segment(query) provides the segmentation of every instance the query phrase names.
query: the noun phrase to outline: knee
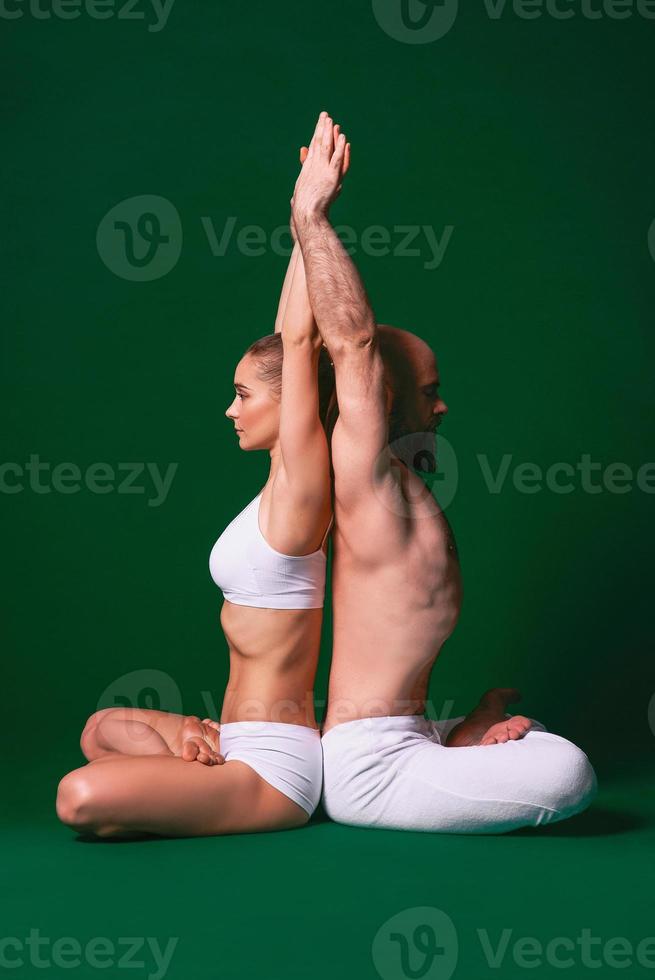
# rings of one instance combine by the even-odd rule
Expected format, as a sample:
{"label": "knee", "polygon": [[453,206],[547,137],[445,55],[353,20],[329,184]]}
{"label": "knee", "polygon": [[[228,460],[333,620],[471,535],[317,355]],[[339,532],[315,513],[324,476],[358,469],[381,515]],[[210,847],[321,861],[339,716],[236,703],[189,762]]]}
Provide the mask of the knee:
{"label": "knee", "polygon": [[102,721],[123,710],[125,710],[118,707],[109,707],[95,712],[87,719],[85,726],[80,737],[80,747],[85,757],[90,761],[98,756],[98,726]]}
{"label": "knee", "polygon": [[84,730],[95,727],[101,719],[107,716],[107,715],[120,709],[116,707],[109,707],[107,708],[101,709],[93,713],[86,721]]}
{"label": "knee", "polygon": [[56,809],[57,815],[61,822],[70,827],[79,831],[91,829],[92,823],[93,790],[83,768],[71,772],[62,778],[58,786],[56,801]]}
{"label": "knee", "polygon": [[597,780],[595,772],[586,754],[576,745],[562,738],[556,754],[556,770],[551,784],[549,806],[557,814],[554,819],[563,819],[581,812],[589,806],[597,792]]}

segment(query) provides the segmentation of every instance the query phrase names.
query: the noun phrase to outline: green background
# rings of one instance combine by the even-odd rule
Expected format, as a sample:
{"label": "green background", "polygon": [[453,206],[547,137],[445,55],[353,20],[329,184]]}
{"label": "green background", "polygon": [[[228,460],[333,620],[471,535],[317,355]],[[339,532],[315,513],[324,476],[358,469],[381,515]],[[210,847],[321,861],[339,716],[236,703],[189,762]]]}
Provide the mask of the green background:
{"label": "green background", "polygon": [[[653,891],[643,852],[652,842],[652,794],[647,777],[653,753],[652,492],[585,493],[578,477],[573,493],[520,493],[508,479],[500,493],[489,493],[477,458],[484,453],[493,472],[507,453],[512,463],[622,462],[635,472],[652,459],[652,383],[655,264],[647,239],[655,214],[655,133],[651,116],[655,22],[640,15],[589,17],[524,19],[508,7],[494,20],[481,2],[462,5],[451,31],[431,44],[406,44],[387,34],[366,2],[214,4],[176,0],[164,28],[155,33],[151,7],[135,6],[144,19],[40,18],[23,3],[21,18],[3,20],[4,319],[2,373],[6,426],[2,461],[24,467],[33,453],[52,470],[58,463],[178,465],[165,503],[153,508],[151,480],[139,477],[144,493],[35,492],[2,493],[5,681],[4,687],[7,899],[4,935],[95,936],[180,936],[168,977],[377,977],[370,946],[384,920],[409,907],[436,906],[453,918],[461,943],[456,978],[496,976],[471,938],[477,930],[574,939],[585,925],[601,936],[640,939],[655,932],[643,902]],[[458,541],[465,589],[461,620],[433,671],[430,694],[434,715],[465,713],[491,685],[516,685],[524,691],[522,710],[583,747],[597,770],[602,790],[592,812],[547,832],[472,838],[351,830],[320,819],[291,834],[87,846],[56,821],[54,801],[58,778],[84,762],[77,743],[85,718],[112,693],[143,700],[148,692],[128,675],[145,670],[163,708],[217,716],[226,679],[226,647],[219,625],[220,594],[209,577],[208,554],[217,535],[266,480],[267,455],[240,453],[225,415],[236,362],[252,340],[271,331],[287,259],[267,245],[260,256],[247,256],[234,240],[242,227],[258,225],[267,237],[287,221],[298,155],[323,107],[335,115],[352,141],[352,168],[332,219],[355,228],[358,263],[378,320],[419,332],[437,352],[449,414],[441,430],[458,457],[458,489],[446,512]],[[160,195],[176,207],[184,233],[179,259],[169,273],[152,281],[128,281],[103,264],[95,243],[99,222],[117,203],[142,195]],[[436,270],[422,235],[419,256],[364,254],[359,238],[371,225],[382,225],[398,246],[397,225],[454,226],[445,256]],[[229,218],[236,228],[224,256],[212,255],[202,217],[220,234]],[[330,648],[328,615],[316,699],[325,698]],[[534,976],[588,975],[547,965],[531,970]],[[508,954],[502,979],[527,974]],[[97,976],[89,966],[59,971],[71,976]],[[44,972],[28,964],[14,976]]]}

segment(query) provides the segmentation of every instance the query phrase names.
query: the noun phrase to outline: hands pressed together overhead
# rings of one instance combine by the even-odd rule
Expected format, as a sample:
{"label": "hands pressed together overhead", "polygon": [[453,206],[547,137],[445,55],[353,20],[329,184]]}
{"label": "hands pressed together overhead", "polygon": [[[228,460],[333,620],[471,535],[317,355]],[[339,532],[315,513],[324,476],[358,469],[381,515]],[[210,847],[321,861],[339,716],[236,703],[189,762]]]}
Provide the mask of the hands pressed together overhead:
{"label": "hands pressed together overhead", "polygon": [[299,221],[322,216],[327,217],[332,203],[340,193],[343,179],[349,168],[350,160],[350,145],[340,127],[327,112],[323,111],[319,116],[309,147],[302,147],[300,153],[301,171],[296,182],[291,203],[292,210],[291,227],[295,239],[295,226]]}

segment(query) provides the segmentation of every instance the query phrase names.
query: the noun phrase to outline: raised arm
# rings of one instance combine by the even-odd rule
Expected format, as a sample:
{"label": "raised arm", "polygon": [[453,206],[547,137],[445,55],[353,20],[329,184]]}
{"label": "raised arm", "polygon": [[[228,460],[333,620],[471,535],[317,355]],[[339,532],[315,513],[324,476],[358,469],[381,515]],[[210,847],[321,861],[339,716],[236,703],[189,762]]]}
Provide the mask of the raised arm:
{"label": "raised arm", "polygon": [[329,482],[329,456],[326,437],[319,414],[318,366],[322,341],[314,320],[307,292],[304,267],[299,247],[296,244],[290,262],[280,302],[276,331],[281,333],[283,352],[279,437],[281,464],[281,476],[286,484],[282,491],[290,494],[298,506],[302,506],[304,501],[322,497]]}
{"label": "raised arm", "polygon": [[387,476],[389,472],[387,392],[375,317],[358,271],[342,245],[329,220],[328,209],[337,191],[341,166],[346,150],[345,136],[336,130],[329,115],[322,113],[295,189],[292,204],[293,219],[303,256],[310,302],[319,331],[331,355],[335,368],[339,417],[332,440],[336,492],[342,495],[361,494],[363,481]]}
{"label": "raised arm", "polygon": [[287,334],[291,327],[297,332],[311,336],[317,334],[316,324],[314,318],[307,291],[302,253],[299,244],[295,241],[294,246],[287,269],[279,302],[275,325],[275,333],[282,332],[283,323],[287,325]]}
{"label": "raised arm", "polygon": [[[293,216],[290,217],[290,228],[294,245],[286,273],[279,302],[275,325],[275,333],[281,332],[283,323],[298,332],[304,332],[313,336],[317,330],[308,294],[303,256],[297,237]],[[340,179],[335,196],[341,191],[342,182],[349,168],[349,147],[347,146],[341,168]],[[300,150],[300,163],[303,164],[308,154],[308,147],[303,146]]]}
{"label": "raised arm", "polygon": [[[276,317],[275,332],[281,334],[283,353],[279,436],[280,464],[273,486],[273,510],[275,515],[282,516],[287,527],[291,523],[296,532],[298,545],[311,536],[312,532],[331,509],[330,460],[326,435],[320,419],[319,404],[318,372],[322,341],[315,322],[308,294],[302,253],[296,238],[294,224],[291,218],[291,228],[295,243],[285,277]],[[304,147],[301,151],[301,163],[307,152]],[[289,520],[289,510],[296,520]]]}

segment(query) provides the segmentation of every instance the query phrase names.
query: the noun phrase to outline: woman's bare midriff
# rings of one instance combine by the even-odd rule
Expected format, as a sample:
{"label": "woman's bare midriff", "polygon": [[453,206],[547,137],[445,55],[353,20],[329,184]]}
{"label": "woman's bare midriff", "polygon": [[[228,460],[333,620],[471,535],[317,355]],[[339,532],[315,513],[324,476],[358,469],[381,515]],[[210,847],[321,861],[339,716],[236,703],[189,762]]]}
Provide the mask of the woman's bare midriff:
{"label": "woman's bare midriff", "polygon": [[319,653],[323,609],[265,609],[235,604],[225,599],[221,612],[221,623],[229,649],[230,673],[221,711],[220,724],[241,721],[272,721],[318,728],[314,712],[313,689]]}

